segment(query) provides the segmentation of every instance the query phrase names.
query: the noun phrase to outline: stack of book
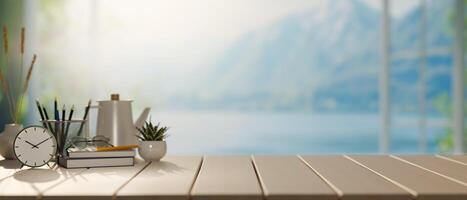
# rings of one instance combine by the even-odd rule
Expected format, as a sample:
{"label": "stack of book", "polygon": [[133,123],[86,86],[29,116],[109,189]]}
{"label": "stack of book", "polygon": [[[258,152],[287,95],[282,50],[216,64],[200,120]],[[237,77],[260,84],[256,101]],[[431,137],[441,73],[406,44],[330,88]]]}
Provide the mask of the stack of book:
{"label": "stack of book", "polygon": [[59,158],[59,165],[66,168],[80,168],[103,167],[131,166],[135,165],[134,164],[135,150],[104,151],[99,151],[77,150],[72,149],[68,151],[68,156]]}

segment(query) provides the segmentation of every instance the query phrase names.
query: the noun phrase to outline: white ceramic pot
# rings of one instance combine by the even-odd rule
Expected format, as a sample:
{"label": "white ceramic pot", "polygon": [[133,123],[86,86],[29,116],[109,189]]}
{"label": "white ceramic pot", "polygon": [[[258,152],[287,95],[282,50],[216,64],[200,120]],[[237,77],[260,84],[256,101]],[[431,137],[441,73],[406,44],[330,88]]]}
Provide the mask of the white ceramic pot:
{"label": "white ceramic pot", "polygon": [[167,150],[167,146],[165,141],[141,141],[138,150],[139,154],[144,160],[149,161],[160,161],[165,155]]}
{"label": "white ceramic pot", "polygon": [[4,158],[8,160],[12,160],[16,159],[15,154],[14,156],[13,146],[14,140],[17,134],[23,129],[23,125],[21,124],[6,124],[4,130],[0,135],[0,155]]}

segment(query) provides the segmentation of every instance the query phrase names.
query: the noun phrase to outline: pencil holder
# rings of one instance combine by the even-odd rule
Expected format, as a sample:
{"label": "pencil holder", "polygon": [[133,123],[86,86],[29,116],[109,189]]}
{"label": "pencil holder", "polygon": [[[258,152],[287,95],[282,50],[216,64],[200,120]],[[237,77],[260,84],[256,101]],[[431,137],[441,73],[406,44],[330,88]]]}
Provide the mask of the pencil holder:
{"label": "pencil holder", "polygon": [[86,126],[87,128],[87,120],[62,120],[58,121],[54,120],[46,120],[42,122],[44,127],[48,129],[55,137],[57,141],[57,150],[58,156],[66,156],[66,150],[70,145],[70,138],[86,135],[87,133]]}

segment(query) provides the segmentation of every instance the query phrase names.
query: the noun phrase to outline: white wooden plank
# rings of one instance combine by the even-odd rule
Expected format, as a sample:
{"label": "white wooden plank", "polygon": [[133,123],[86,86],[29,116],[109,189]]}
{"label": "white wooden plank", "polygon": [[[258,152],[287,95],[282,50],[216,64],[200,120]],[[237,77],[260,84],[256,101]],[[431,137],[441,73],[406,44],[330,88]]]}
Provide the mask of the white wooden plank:
{"label": "white wooden plank", "polygon": [[431,171],[452,180],[461,184],[467,187],[467,166],[454,162],[444,159],[437,157],[425,155],[419,155],[415,156],[396,156],[401,159],[407,162],[409,162],[424,169]]}
{"label": "white wooden plank", "polygon": [[443,156],[460,162],[461,162],[465,164],[467,164],[467,155],[450,155],[448,156]]}
{"label": "white wooden plank", "polygon": [[40,168],[30,169],[26,167],[22,170],[17,171],[11,176],[0,181],[0,196],[4,199],[17,199],[21,196],[21,199],[36,199],[41,196],[41,193],[49,188],[61,183],[62,182],[78,173],[84,169],[76,170],[70,170],[59,168],[51,169],[47,166],[45,166]]}
{"label": "white wooden plank", "polygon": [[[14,192],[16,192],[16,190],[12,190],[8,188],[8,184],[6,184],[10,178],[12,178],[15,173],[22,170],[20,169],[21,165],[18,161],[14,160],[4,160],[4,158],[0,156],[0,199],[4,199],[6,200],[12,198],[16,198],[20,195],[14,195],[10,196],[5,193]],[[27,185],[27,189],[31,189],[31,187]],[[32,194],[37,196],[37,193]]]}
{"label": "white wooden plank", "polygon": [[149,163],[140,161],[135,164],[135,166],[123,167],[90,168],[84,171],[56,186],[49,189],[42,194],[42,199],[62,199],[66,198],[67,200],[80,199],[111,199],[116,191],[144,168]]}
{"label": "white wooden plank", "polygon": [[329,200],[338,198],[337,194],[311,169],[296,156],[254,156],[253,158],[263,189],[266,200],[299,200],[304,199]]}
{"label": "white wooden plank", "polygon": [[39,194],[39,191],[34,189],[31,184],[25,181],[17,181],[13,176],[18,172],[20,173],[28,170],[24,169],[26,170],[21,170],[9,171],[13,173],[11,173],[6,177],[0,180],[0,196],[2,200],[4,199],[8,200],[9,199],[16,199],[20,197],[24,198],[22,199],[28,199],[26,198],[32,199],[36,198]]}
{"label": "white wooden plank", "polygon": [[16,171],[20,170],[21,165],[18,161],[14,160],[1,160],[3,159],[0,155],[0,181],[13,175]]}
{"label": "white wooden plank", "polygon": [[191,193],[193,200],[262,200],[262,193],[250,156],[205,156],[200,172]]}
{"label": "white wooden plank", "polygon": [[[414,193],[417,199],[467,199],[467,187],[463,183],[467,180],[466,165],[462,164],[464,156],[450,156],[446,159],[432,156],[350,156],[347,161],[340,156],[303,156],[304,159],[313,170],[307,168],[311,173],[303,173],[305,164],[301,165],[290,156],[254,156],[255,163],[263,184],[267,199],[314,199],[306,194],[307,185],[314,185],[307,191],[315,194],[314,190],[321,191],[321,186],[305,177],[312,175],[318,175],[333,185],[336,189],[342,193],[341,199],[345,200],[354,199],[384,199],[388,195],[380,195],[386,193],[393,199],[403,199],[407,196],[402,189],[403,196],[396,195],[401,191],[394,187],[390,181],[409,192]],[[43,193],[43,199],[111,199],[119,191],[116,197],[138,197],[150,199],[186,199],[201,158],[196,156],[189,157],[167,157],[168,167],[161,163],[153,163],[144,169],[147,163],[139,163],[134,167],[102,168],[65,170],[61,168],[54,171],[45,169],[27,170],[19,170],[19,163],[15,161],[0,161],[0,199],[32,199]],[[191,192],[193,199],[237,199],[262,199],[262,191],[256,175],[254,166],[249,156],[208,156],[203,164],[199,175]],[[331,196],[322,196],[323,199]],[[349,162],[354,159],[356,163]],[[311,176],[314,181],[316,176]]]}
{"label": "white wooden plank", "polygon": [[116,197],[118,199],[127,199],[136,200],[140,199],[165,200],[186,200],[189,198],[189,194],[200,167],[202,158],[201,156],[168,156],[160,162],[153,162],[149,165],[140,173],[117,192]]}
{"label": "white wooden plank", "polygon": [[364,200],[369,200],[373,199],[384,200],[402,199],[409,200],[412,198],[411,194],[394,184],[350,160],[343,156],[337,155],[333,156],[302,156],[307,163],[340,191],[340,199],[345,200],[355,199]]}
{"label": "white wooden plank", "polygon": [[446,178],[407,163],[388,156],[349,156],[353,159],[384,177],[392,180],[400,184],[410,190],[414,195],[418,199],[426,200],[437,199],[449,200],[454,199],[458,200],[461,199],[467,199],[467,187]]}
{"label": "white wooden plank", "polygon": [[[45,192],[50,189],[64,182],[68,179],[72,179],[77,175],[85,171],[87,169],[70,169],[62,168],[57,165],[54,170],[56,174],[51,176],[55,178],[47,181],[47,178],[51,179],[44,174],[39,171],[28,172],[31,176],[35,177],[38,181],[32,181],[32,185],[40,191],[40,197]],[[50,170],[48,173],[51,174]],[[45,168],[47,167],[42,167]]]}

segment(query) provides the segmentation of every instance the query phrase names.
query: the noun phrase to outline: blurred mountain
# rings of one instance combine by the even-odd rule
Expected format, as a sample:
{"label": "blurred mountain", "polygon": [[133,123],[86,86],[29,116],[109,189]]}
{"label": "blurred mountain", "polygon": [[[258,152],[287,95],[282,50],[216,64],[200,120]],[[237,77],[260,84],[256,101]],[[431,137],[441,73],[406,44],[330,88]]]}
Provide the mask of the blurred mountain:
{"label": "blurred mountain", "polygon": [[[223,109],[324,111],[374,111],[378,109],[378,83],[380,64],[380,12],[357,0],[327,1],[313,9],[286,17],[266,27],[245,35],[235,42],[224,53],[200,79],[192,93],[176,98],[173,102],[197,109]],[[410,112],[416,110],[419,58],[415,55],[420,47],[420,9],[416,8],[400,19],[391,19],[392,33],[391,51],[398,56],[391,60],[391,89],[394,109],[404,112]],[[433,0],[428,2],[428,29],[427,36],[429,49],[438,49],[451,46],[452,41],[446,30],[446,14],[451,1],[439,1]],[[427,97],[429,101],[447,89],[450,83],[449,70],[452,60],[449,54],[435,54],[428,58],[428,93]]]}

